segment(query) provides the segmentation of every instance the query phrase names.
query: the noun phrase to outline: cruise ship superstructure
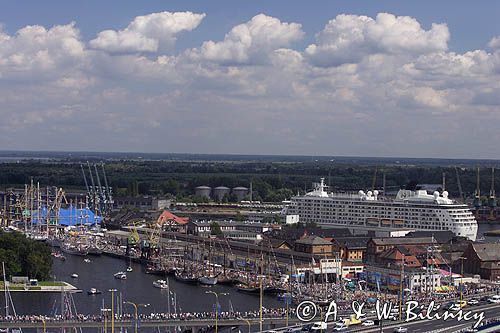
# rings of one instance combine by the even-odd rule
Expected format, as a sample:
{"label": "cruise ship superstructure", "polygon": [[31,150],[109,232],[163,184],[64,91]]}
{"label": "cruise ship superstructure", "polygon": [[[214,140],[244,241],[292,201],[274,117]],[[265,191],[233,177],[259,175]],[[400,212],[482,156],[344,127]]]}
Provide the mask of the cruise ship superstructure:
{"label": "cruise ship superstructure", "polygon": [[377,190],[350,194],[346,193],[328,193],[323,179],[316,185],[315,189],[305,194],[292,197],[288,206],[286,214],[299,216],[300,221],[305,223],[313,222],[319,225],[351,227],[381,230],[412,230],[435,231],[449,230],[458,236],[469,238],[474,241],[477,234],[477,221],[467,205],[458,203],[448,197],[448,192],[436,192],[429,194],[424,190],[411,191],[407,190],[399,190],[395,199],[382,198]]}

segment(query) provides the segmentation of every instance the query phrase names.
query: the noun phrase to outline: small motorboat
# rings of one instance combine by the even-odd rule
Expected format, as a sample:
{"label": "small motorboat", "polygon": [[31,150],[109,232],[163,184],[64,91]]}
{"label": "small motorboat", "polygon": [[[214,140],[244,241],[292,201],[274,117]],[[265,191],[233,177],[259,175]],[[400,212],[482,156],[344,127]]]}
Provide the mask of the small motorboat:
{"label": "small motorboat", "polygon": [[167,289],[168,287],[168,285],[166,281],[164,280],[157,280],[153,282],[153,286],[157,288],[163,289]]}
{"label": "small motorboat", "polygon": [[260,288],[258,287],[250,286],[241,284],[237,286],[237,291],[239,292],[251,294],[256,294],[260,293]]}
{"label": "small motorboat", "polygon": [[132,272],[133,270],[131,266],[128,266],[126,270],[128,272]]}
{"label": "small motorboat", "polygon": [[165,273],[165,271],[161,269],[154,266],[152,266],[148,265],[145,270],[146,275],[147,274],[164,275]]}
{"label": "small motorboat", "polygon": [[216,285],[218,281],[217,277],[203,276],[198,279],[199,283],[203,285]]}
{"label": "small motorboat", "polygon": [[64,255],[61,253],[57,252],[53,252],[51,255],[55,258],[59,259],[64,261],[66,259]]}
{"label": "small motorboat", "polygon": [[194,285],[198,284],[198,278],[190,274],[178,272],[176,272],[175,275],[175,279],[180,282],[188,284],[192,284]]}
{"label": "small motorboat", "polygon": [[78,278],[79,277],[78,274],[74,273],[70,275],[72,276],[70,277],[74,278]]}
{"label": "small motorboat", "polygon": [[89,263],[92,261],[90,259],[86,258],[83,260],[85,263]]}
{"label": "small motorboat", "polygon": [[90,288],[89,292],[88,290],[88,295],[97,295],[102,293],[101,291],[96,289],[97,288]]}
{"label": "small motorboat", "polygon": [[124,272],[118,272],[114,274],[114,276],[117,280],[118,279],[124,280],[127,279],[126,273]]}

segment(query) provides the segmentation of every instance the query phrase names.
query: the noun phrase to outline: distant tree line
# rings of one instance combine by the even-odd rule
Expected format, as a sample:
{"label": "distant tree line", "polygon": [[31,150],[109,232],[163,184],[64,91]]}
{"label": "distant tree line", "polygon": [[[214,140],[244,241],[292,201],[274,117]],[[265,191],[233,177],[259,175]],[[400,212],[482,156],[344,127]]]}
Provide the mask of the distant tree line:
{"label": "distant tree line", "polygon": [[[117,196],[157,195],[170,197],[188,201],[201,202],[207,199],[194,196],[195,186],[206,185],[211,187],[226,186],[230,188],[238,186],[253,187],[253,199],[268,202],[278,202],[289,198],[296,193],[311,189],[313,182],[318,182],[320,177],[325,177],[325,181],[333,190],[344,191],[354,191],[371,189],[375,179],[375,188],[382,188],[382,174],[386,174],[386,190],[394,191],[400,188],[412,188],[416,184],[441,184],[443,171],[446,175],[446,188],[454,198],[459,196],[455,167],[406,165],[393,164],[380,166],[341,164],[324,161],[314,162],[216,161],[112,161],[106,163],[106,171],[109,182]],[[0,163],[0,186],[5,188],[11,186],[21,187],[32,179],[43,186],[50,185],[71,189],[85,189],[79,163],[71,162],[50,163],[35,161],[27,161],[19,163]],[[466,196],[473,195],[476,185],[476,168],[458,168],[461,185]],[[491,182],[490,169],[481,169],[481,190],[484,195],[488,194]],[[500,175],[495,181],[495,186],[500,192]],[[230,202],[235,201],[234,197],[229,196],[223,200]]]}

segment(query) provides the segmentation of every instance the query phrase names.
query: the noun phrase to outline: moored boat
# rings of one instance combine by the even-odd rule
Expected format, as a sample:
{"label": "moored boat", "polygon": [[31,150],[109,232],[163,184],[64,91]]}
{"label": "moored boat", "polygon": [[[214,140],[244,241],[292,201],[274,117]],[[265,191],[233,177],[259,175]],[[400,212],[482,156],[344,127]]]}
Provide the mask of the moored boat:
{"label": "moored boat", "polygon": [[148,265],[145,269],[145,273],[148,274],[160,275],[164,275],[165,273],[165,271],[160,268],[159,268],[155,266]]}
{"label": "moored boat", "polygon": [[89,288],[91,289],[87,292],[89,296],[90,295],[97,295],[102,293],[101,291],[96,289],[97,288]]}
{"label": "moored boat", "polygon": [[64,242],[66,243],[61,244],[61,249],[64,253],[82,256],[86,256],[88,253],[88,249],[85,247],[77,245],[72,244],[68,242]]}
{"label": "moored boat", "polygon": [[167,289],[168,287],[168,285],[166,281],[164,280],[157,280],[153,282],[153,286],[157,288],[163,289]]}
{"label": "moored boat", "polygon": [[97,256],[101,255],[103,252],[102,250],[95,246],[91,246],[87,248],[88,255],[92,255]]}
{"label": "moored boat", "polygon": [[197,280],[203,285],[216,285],[218,283],[218,279],[217,277],[204,276],[202,277],[201,277]]}
{"label": "moored boat", "polygon": [[251,294],[259,294],[261,288],[252,286],[244,285],[241,284],[237,286],[237,291],[239,292]]}
{"label": "moored boat", "polygon": [[176,272],[175,277],[176,280],[183,283],[196,285],[197,283],[198,285],[198,278],[190,274],[188,274],[185,272]]}
{"label": "moored boat", "polygon": [[263,290],[264,293],[267,294],[274,295],[281,294],[286,292],[286,289],[280,287],[274,286],[266,286]]}
{"label": "moored boat", "polygon": [[227,285],[231,286],[236,284],[237,282],[238,281],[230,277],[224,276],[220,276],[216,279],[218,279],[217,283],[221,285]]}

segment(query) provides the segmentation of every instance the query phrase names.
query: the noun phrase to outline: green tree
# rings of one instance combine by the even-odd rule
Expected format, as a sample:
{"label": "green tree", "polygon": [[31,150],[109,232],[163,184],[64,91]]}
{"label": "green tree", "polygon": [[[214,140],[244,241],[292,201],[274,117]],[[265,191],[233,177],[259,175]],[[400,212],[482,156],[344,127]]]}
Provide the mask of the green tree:
{"label": "green tree", "polygon": [[44,280],[49,278],[52,264],[51,252],[49,246],[43,243],[28,239],[23,234],[16,232],[6,232],[0,231],[0,261],[4,262],[6,267],[6,275],[10,277],[17,275],[21,275],[40,280]]}
{"label": "green tree", "polygon": [[220,236],[223,234],[223,233],[220,226],[217,222],[212,222],[210,225],[211,235]]}

